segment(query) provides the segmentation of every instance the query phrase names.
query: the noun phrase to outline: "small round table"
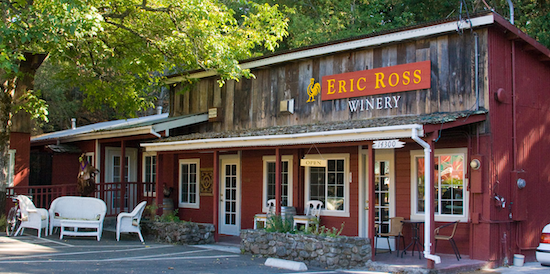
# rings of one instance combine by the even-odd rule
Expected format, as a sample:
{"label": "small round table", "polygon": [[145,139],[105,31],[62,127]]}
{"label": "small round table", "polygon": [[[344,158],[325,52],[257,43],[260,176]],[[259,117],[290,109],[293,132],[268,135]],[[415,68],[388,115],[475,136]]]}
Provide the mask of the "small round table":
{"label": "small round table", "polygon": [[407,220],[403,220],[402,223],[410,225],[412,230],[412,239],[411,241],[403,250],[401,257],[406,253],[406,250],[412,246],[412,256],[414,256],[414,252],[416,247],[418,247],[419,259],[421,259],[421,252],[422,246],[420,242],[419,232],[420,228],[420,225],[424,223],[424,221]]}

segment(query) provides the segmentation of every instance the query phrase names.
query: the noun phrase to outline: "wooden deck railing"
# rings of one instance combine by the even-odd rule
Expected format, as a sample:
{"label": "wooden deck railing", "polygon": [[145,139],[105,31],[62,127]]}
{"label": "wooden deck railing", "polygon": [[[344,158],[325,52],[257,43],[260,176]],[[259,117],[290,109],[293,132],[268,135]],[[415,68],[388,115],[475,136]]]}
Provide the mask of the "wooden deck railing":
{"label": "wooden deck railing", "polygon": [[[118,215],[118,213],[131,211],[139,202],[146,200],[148,205],[152,204],[156,194],[156,183],[146,182],[117,182],[115,183],[100,183],[96,184],[96,190],[94,197],[102,199],[107,204],[107,217],[113,217]],[[30,196],[36,207],[49,209],[51,202],[55,199],[62,196],[80,196],[77,191],[76,184],[72,185],[29,186],[7,187],[7,210],[13,206],[12,197],[19,195],[25,195]]]}

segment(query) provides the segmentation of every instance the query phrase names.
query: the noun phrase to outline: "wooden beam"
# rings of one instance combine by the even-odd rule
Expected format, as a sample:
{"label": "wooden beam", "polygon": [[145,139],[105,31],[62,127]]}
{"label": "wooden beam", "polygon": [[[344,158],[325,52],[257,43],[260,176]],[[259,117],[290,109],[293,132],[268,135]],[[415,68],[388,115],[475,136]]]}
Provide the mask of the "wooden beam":
{"label": "wooden beam", "polygon": [[480,122],[486,120],[486,114],[476,114],[478,115],[473,115],[463,118],[459,118],[453,122],[449,122],[441,124],[428,124],[423,126],[423,127],[425,133],[437,131],[467,125]]}
{"label": "wooden beam", "polygon": [[213,199],[213,222],[215,229],[214,238],[217,243],[219,239],[219,197],[220,199],[219,192],[219,153],[217,150],[213,150],[213,179],[212,185]]}
{"label": "wooden beam", "polygon": [[375,258],[374,252],[376,247],[374,246],[375,228],[375,154],[373,146],[373,142],[372,141],[368,147],[368,188],[367,186],[368,192],[367,196],[368,202],[368,222],[367,220],[368,228],[368,237],[371,241],[371,258],[374,262]]}

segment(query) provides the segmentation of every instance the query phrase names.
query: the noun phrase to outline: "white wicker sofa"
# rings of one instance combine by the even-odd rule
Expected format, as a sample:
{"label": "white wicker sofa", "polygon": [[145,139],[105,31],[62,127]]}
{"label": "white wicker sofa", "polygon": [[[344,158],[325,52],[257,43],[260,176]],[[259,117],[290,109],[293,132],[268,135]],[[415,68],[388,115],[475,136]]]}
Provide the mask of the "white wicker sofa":
{"label": "white wicker sofa", "polygon": [[[49,211],[50,228],[50,236],[52,233],[54,227],[61,227],[60,238],[61,240],[64,235],[81,236],[96,236],[98,241],[100,240],[102,233],[104,220],[106,212],[106,205],[104,201],[100,199],[88,197],[64,196],[55,199],[51,204]],[[93,231],[79,231],[79,228],[82,228],[93,229]],[[73,228],[73,230],[66,230],[66,228]]]}

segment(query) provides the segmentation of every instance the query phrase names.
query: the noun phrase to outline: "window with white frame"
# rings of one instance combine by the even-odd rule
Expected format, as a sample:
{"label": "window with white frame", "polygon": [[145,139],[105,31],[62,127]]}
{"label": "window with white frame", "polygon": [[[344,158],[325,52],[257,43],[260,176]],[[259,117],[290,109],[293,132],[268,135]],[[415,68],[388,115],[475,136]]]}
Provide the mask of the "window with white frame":
{"label": "window with white frame", "polygon": [[[306,201],[313,200],[318,200],[323,202],[323,209],[321,212],[322,215],[331,216],[336,216],[349,217],[349,154],[327,154],[322,156],[327,162],[327,167],[306,167]],[[307,159],[321,159],[320,155],[310,156],[306,156]]]}
{"label": "window with white frame", "polygon": [[143,166],[142,171],[142,181],[144,184],[144,195],[148,197],[156,197],[156,175],[157,157],[155,152],[144,152],[142,157],[144,158],[142,162]]}
{"label": "window with white frame", "polygon": [[[275,188],[276,179],[275,181],[276,174],[275,170],[276,166],[275,156],[264,156],[263,159],[264,168],[263,169],[263,205],[262,209],[265,213],[268,210],[267,205],[267,201],[271,199],[275,199],[275,194],[276,186]],[[281,206],[292,206],[292,156],[281,156]]]}
{"label": "window with white frame", "polygon": [[179,162],[179,206],[185,208],[199,208],[199,181],[200,159],[181,159]]}
{"label": "window with white frame", "polygon": [[14,175],[15,159],[15,155],[16,151],[13,149],[9,149],[8,152],[9,159],[8,164],[7,184],[7,187],[13,187],[14,185]]}
{"label": "window with white frame", "polygon": [[[464,147],[459,149],[445,149],[435,150],[434,163],[434,194],[435,200],[434,209],[434,213],[436,221],[457,221],[455,220],[467,221],[468,217],[469,192],[467,190],[466,167],[467,151]],[[411,177],[412,181],[411,196],[411,218],[423,218],[425,207],[425,182],[424,155],[423,151],[411,151]]]}

